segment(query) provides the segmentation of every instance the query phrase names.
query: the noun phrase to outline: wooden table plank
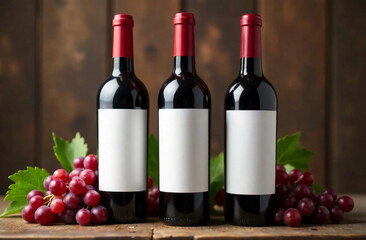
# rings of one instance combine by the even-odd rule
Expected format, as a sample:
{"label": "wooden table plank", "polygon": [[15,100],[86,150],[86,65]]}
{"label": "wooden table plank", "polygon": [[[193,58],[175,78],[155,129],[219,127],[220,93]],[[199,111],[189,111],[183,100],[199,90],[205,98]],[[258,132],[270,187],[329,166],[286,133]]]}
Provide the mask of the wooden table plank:
{"label": "wooden table plank", "polygon": [[79,225],[70,225],[58,224],[47,226],[42,226],[38,224],[28,224],[19,216],[15,216],[4,219],[0,219],[0,239],[6,238],[21,239],[98,239],[119,239],[123,238],[146,239],[151,239],[153,228],[153,223],[150,222],[138,224],[116,224],[84,227]]}
{"label": "wooden table plank", "polygon": [[[92,226],[84,227],[77,225],[69,225],[57,224],[49,226],[43,226],[36,224],[27,224],[19,215],[6,218],[0,219],[0,239],[124,239],[128,238],[143,239],[164,239],[168,238],[181,239],[225,239],[229,238],[252,239],[355,239],[366,239],[366,195],[351,195],[355,202],[355,208],[353,212],[347,215],[342,224],[312,225],[302,225],[301,227],[291,228],[283,226],[279,227],[243,227],[233,226],[226,224],[221,216],[212,217],[209,225],[198,227],[181,227],[167,226],[155,219],[149,219],[146,223],[134,224],[115,224],[99,226]],[[2,200],[2,196],[0,199],[0,212],[9,204]]]}

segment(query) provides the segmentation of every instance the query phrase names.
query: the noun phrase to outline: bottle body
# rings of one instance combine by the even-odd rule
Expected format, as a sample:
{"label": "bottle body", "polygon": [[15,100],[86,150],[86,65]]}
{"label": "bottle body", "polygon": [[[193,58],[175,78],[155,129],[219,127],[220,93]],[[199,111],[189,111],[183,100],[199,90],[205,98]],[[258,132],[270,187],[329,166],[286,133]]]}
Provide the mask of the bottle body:
{"label": "bottle body", "polygon": [[[256,47],[253,55],[247,53],[251,51],[243,51],[247,54],[242,54],[241,63],[241,71],[238,77],[231,85],[225,99],[226,124],[225,131],[226,135],[225,154],[225,218],[227,222],[235,225],[254,226],[266,225],[268,221],[266,214],[272,206],[275,190],[276,139],[277,117],[277,99],[275,91],[271,84],[266,80],[262,73],[260,53]],[[251,34],[259,34],[257,30],[251,32]],[[260,36],[256,36],[255,39],[260,40]],[[242,44],[248,47],[250,44]]]}
{"label": "bottle body", "polygon": [[[102,193],[102,202],[107,208],[114,221],[121,222],[140,222],[145,220],[147,213],[146,198],[147,200],[147,150],[148,128],[148,112],[149,100],[147,91],[144,85],[135,75],[133,69],[133,59],[131,54],[114,54],[112,74],[103,84],[99,90],[97,99],[98,119],[98,146],[99,168],[99,189]],[[132,44],[132,28],[125,38],[131,37]],[[114,42],[114,46],[117,45],[122,49],[121,42]]]}
{"label": "bottle body", "polygon": [[[160,91],[158,99],[159,115],[159,209],[160,219],[169,225],[204,225],[209,219],[209,161],[210,115],[210,96],[208,88],[195,72],[194,61],[194,54],[175,54],[174,61],[174,69],[173,73],[163,85]],[[186,49],[192,49],[191,46],[186,46]],[[180,44],[188,44],[182,40]],[[185,25],[181,28],[184,32]],[[175,53],[180,52],[175,49]],[[193,17],[192,14],[187,17]]]}

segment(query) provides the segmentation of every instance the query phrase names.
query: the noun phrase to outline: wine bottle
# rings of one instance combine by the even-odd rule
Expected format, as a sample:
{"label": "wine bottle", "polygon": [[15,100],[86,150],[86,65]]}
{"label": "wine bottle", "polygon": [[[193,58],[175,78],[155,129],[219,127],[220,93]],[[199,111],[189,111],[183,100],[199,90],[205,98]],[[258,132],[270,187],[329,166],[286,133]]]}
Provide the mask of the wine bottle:
{"label": "wine bottle", "polygon": [[194,27],[195,23],[194,14],[184,12],[175,14],[174,21],[175,28],[174,39],[174,66],[173,73],[163,85],[158,95],[159,120],[159,214],[162,221],[169,225],[203,225],[209,220],[209,150],[210,114],[210,96],[208,88],[196,73],[195,64],[194,37]]}
{"label": "wine bottle", "polygon": [[230,86],[225,99],[226,121],[225,171],[225,218],[227,222],[236,225],[255,226],[267,224],[266,213],[270,207],[275,191],[276,140],[277,99],[275,90],[263,75],[261,63],[261,29],[262,21],[260,16],[255,14],[242,15],[241,22],[241,67],[239,75]]}
{"label": "wine bottle", "polygon": [[134,72],[133,57],[133,40],[132,36],[133,20],[131,16],[123,14],[114,15],[113,24],[113,70],[111,75],[103,84],[99,90],[97,99],[98,119],[98,146],[99,168],[99,189],[102,193],[103,200],[106,204],[112,214],[114,220],[118,222],[141,222],[146,218],[147,212],[146,199],[147,201],[147,156],[148,112],[149,102],[147,90],[144,85],[136,76]]}

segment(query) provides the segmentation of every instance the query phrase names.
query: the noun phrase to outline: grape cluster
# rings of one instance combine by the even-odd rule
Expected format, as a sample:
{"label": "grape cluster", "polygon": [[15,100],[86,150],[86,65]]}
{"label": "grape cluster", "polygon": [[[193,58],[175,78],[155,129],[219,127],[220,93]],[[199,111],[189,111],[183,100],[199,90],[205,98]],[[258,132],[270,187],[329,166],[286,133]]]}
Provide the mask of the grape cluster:
{"label": "grape cluster", "polygon": [[153,217],[157,217],[159,214],[159,187],[157,186],[153,187],[154,183],[152,178],[149,175],[148,180],[148,188],[149,192],[147,200],[147,202],[148,216]]}
{"label": "grape cluster", "polygon": [[68,224],[72,224],[76,222],[81,225],[98,224],[102,224],[106,222],[108,218],[108,210],[103,206],[99,205],[101,198],[100,193],[97,191],[98,187],[98,158],[91,154],[85,157],[79,157],[74,159],[73,164],[75,168],[69,175],[65,169],[57,169],[52,175],[45,178],[43,184],[46,190],[45,196],[40,190],[33,190],[28,193],[27,197],[28,205],[22,209],[22,213],[23,219],[30,223],[38,223],[42,225],[47,225],[56,222],[62,222]]}
{"label": "grape cluster", "polygon": [[354,206],[353,200],[347,196],[338,197],[334,189],[330,188],[325,189],[321,194],[317,195],[311,186],[313,184],[314,178],[310,172],[302,172],[297,169],[293,169],[288,174],[282,165],[277,165],[276,170],[276,191],[275,195],[276,201],[276,208],[272,213],[271,218],[274,224],[279,225],[283,225],[285,224],[292,227],[298,226],[301,222],[308,223],[322,224],[330,222],[335,223],[339,223],[343,218],[345,212],[350,212]]}

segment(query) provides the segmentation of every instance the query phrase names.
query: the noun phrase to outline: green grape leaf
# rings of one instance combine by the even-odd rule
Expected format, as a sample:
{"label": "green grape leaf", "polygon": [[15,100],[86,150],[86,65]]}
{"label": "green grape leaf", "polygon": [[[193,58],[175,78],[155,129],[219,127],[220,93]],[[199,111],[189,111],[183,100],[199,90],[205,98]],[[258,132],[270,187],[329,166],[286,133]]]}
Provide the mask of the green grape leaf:
{"label": "green grape leaf", "polygon": [[43,182],[46,177],[50,175],[45,169],[36,167],[34,168],[28,166],[26,170],[20,170],[9,177],[14,183],[10,185],[5,197],[4,200],[12,201],[9,206],[0,216],[1,217],[5,217],[12,214],[21,212],[24,206],[28,205],[26,197],[28,193],[32,190],[38,189],[44,193],[45,189],[43,185]]}
{"label": "green grape leaf", "polygon": [[302,170],[308,170],[308,164],[310,160],[314,153],[304,148],[300,148],[300,138],[301,132],[296,133],[291,135],[287,135],[282,138],[278,139],[277,146],[277,163],[282,165],[287,166],[286,169],[294,168]]}
{"label": "green grape leaf", "polygon": [[154,185],[154,186],[158,185],[159,181],[158,169],[159,167],[159,152],[158,141],[156,137],[152,134],[150,134],[148,140],[148,175],[153,179]]}
{"label": "green grape leaf", "polygon": [[55,155],[57,159],[60,163],[64,169],[70,172],[73,170],[73,160],[77,157],[85,157],[88,151],[88,147],[83,137],[81,137],[79,132],[77,132],[75,136],[72,140],[73,141],[69,142],[60,138],[54,133],[53,132],[54,147],[53,147]]}
{"label": "green grape leaf", "polygon": [[223,188],[225,179],[224,174],[224,153],[220,153],[219,155],[215,157],[211,157],[210,162],[210,206],[211,212],[214,212],[213,207],[215,203],[214,199],[219,190]]}

